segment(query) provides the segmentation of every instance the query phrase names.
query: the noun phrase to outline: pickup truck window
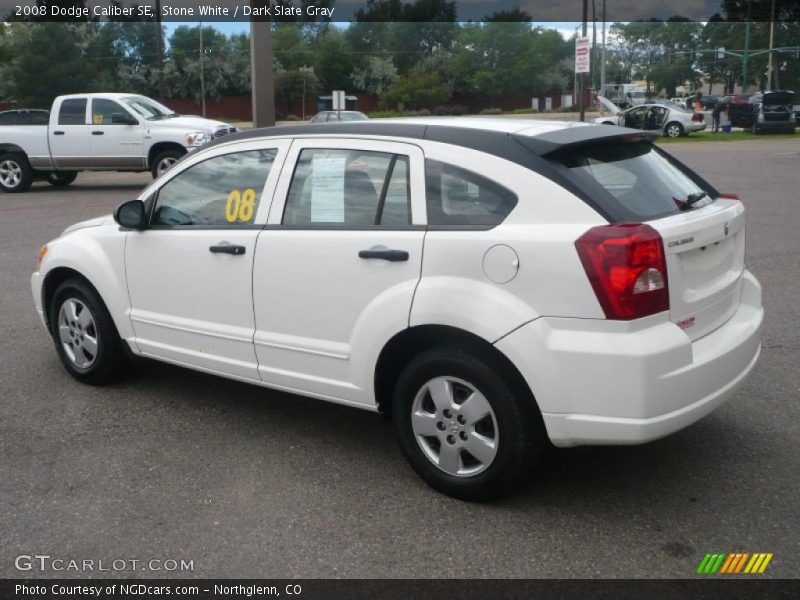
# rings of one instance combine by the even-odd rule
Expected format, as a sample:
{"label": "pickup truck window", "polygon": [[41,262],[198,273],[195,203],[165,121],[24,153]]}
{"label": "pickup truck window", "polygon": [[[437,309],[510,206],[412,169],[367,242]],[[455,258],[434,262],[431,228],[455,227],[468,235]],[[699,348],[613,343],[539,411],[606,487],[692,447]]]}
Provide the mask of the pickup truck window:
{"label": "pickup truck window", "polygon": [[84,97],[79,99],[68,99],[63,101],[60,108],[58,121],[59,125],[84,125],[86,112],[87,101]]}
{"label": "pickup truck window", "polygon": [[112,125],[112,114],[117,113],[128,114],[126,110],[115,101],[107,99],[92,99],[92,125]]}
{"label": "pickup truck window", "polygon": [[187,227],[224,228],[250,226],[254,220],[267,177],[278,151],[271,149],[231,153],[211,158],[196,164],[175,176],[159,190],[154,211],[151,220],[151,227]]}

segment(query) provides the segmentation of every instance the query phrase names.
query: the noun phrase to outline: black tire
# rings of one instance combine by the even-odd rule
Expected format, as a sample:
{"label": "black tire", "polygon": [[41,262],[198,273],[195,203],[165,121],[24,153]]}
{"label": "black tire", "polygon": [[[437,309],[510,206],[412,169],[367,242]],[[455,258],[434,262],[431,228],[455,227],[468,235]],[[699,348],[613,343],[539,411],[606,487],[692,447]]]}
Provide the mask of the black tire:
{"label": "black tire", "polygon": [[77,171],[51,171],[46,174],[45,179],[48,183],[56,187],[62,187],[67,186],[73,182],[74,182],[77,176]]}
{"label": "black tire", "polygon": [[4,153],[0,155],[0,190],[6,193],[20,193],[28,190],[33,182],[34,172],[24,154],[16,153]]}
{"label": "black tire", "polygon": [[186,150],[170,149],[156,155],[151,165],[151,173],[154,179],[158,178],[166,170],[161,170],[164,162],[166,161],[170,161],[174,164],[179,159],[186,154]]}
{"label": "black tire", "polygon": [[677,122],[670,122],[665,126],[664,131],[667,136],[671,138],[677,138],[682,136],[685,134],[683,126]]}
{"label": "black tire", "polygon": [[[83,280],[76,278],[65,281],[58,286],[48,307],[49,327],[59,358],[69,374],[79,381],[92,385],[101,385],[112,382],[122,374],[129,361],[121,339],[106,306],[95,290]],[[61,338],[59,318],[61,309],[64,304],[76,300],[88,310],[93,324],[78,336],[70,335],[74,343],[81,344],[85,333],[87,338],[93,337],[96,341],[96,351],[92,353],[93,359],[86,367],[78,365],[69,355]],[[90,356],[81,351],[84,358]],[[83,314],[82,309],[77,315]],[[78,331],[78,327],[71,330]]]}
{"label": "black tire", "polygon": [[[502,360],[481,349],[473,350],[450,346],[442,346],[430,349],[415,357],[401,373],[393,392],[392,414],[398,439],[404,454],[416,473],[432,487],[442,493],[459,499],[471,501],[484,501],[502,496],[525,482],[531,473],[546,438],[541,416],[530,393],[514,382],[520,378]],[[421,447],[412,425],[412,412],[417,396],[425,397],[421,391],[427,383],[440,377],[456,378],[471,385],[486,398],[494,414],[497,428],[491,430],[496,446],[494,457],[481,471],[473,475],[450,474],[439,468]],[[458,471],[473,457],[459,448]],[[443,441],[448,435],[448,430],[441,433]],[[452,426],[457,427],[451,419]]]}

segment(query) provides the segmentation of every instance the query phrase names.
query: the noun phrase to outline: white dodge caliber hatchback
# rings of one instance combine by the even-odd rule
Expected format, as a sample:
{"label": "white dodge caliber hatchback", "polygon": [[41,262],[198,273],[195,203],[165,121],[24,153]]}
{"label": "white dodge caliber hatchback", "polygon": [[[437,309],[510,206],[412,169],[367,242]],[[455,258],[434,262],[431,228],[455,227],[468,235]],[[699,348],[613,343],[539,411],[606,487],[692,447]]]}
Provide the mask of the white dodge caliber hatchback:
{"label": "white dodge caliber hatchback", "polygon": [[525,479],[546,439],[557,446],[642,443],[670,434],[704,417],[734,394],[758,360],[763,313],[760,284],[745,268],[745,208],[736,196],[721,193],[651,142],[651,133],[594,125],[481,118],[367,122],[275,128],[233,134],[186,157],[113,215],[76,224],[42,248],[32,283],[34,301],[66,370],[79,381],[99,385],[119,374],[132,354],[248,382],[391,415],[403,452],[416,472],[438,491],[465,499],[485,499],[506,491]]}

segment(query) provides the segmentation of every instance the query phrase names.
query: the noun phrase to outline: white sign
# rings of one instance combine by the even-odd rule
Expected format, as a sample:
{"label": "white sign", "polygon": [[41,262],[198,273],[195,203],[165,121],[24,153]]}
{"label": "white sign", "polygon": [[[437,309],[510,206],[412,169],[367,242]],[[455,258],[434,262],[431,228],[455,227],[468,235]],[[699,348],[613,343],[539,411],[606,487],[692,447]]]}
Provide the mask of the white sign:
{"label": "white sign", "polygon": [[328,157],[315,155],[312,159],[311,187],[311,222],[322,223],[343,223],[345,218],[344,211],[344,187],[345,157],[341,156]]}
{"label": "white sign", "polygon": [[342,90],[334,90],[332,93],[332,110],[346,110],[345,101],[345,92]]}
{"label": "white sign", "polygon": [[590,39],[588,36],[584,37],[578,36],[576,38],[575,55],[575,73],[586,73],[590,72]]}

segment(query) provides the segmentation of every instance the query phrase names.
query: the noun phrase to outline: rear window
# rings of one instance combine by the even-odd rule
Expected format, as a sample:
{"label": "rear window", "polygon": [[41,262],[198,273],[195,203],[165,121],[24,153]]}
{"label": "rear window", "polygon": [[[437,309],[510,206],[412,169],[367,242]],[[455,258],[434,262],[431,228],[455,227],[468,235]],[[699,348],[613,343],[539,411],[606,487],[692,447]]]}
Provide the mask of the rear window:
{"label": "rear window", "polygon": [[[695,195],[713,191],[700,186],[699,181],[691,177],[663,153],[648,143],[622,143],[613,145],[590,146],[571,150],[560,155],[557,161],[569,170],[571,178],[604,211],[622,221],[645,221],[680,213],[680,204]],[[697,208],[706,204],[711,200],[702,200],[693,205]]]}

